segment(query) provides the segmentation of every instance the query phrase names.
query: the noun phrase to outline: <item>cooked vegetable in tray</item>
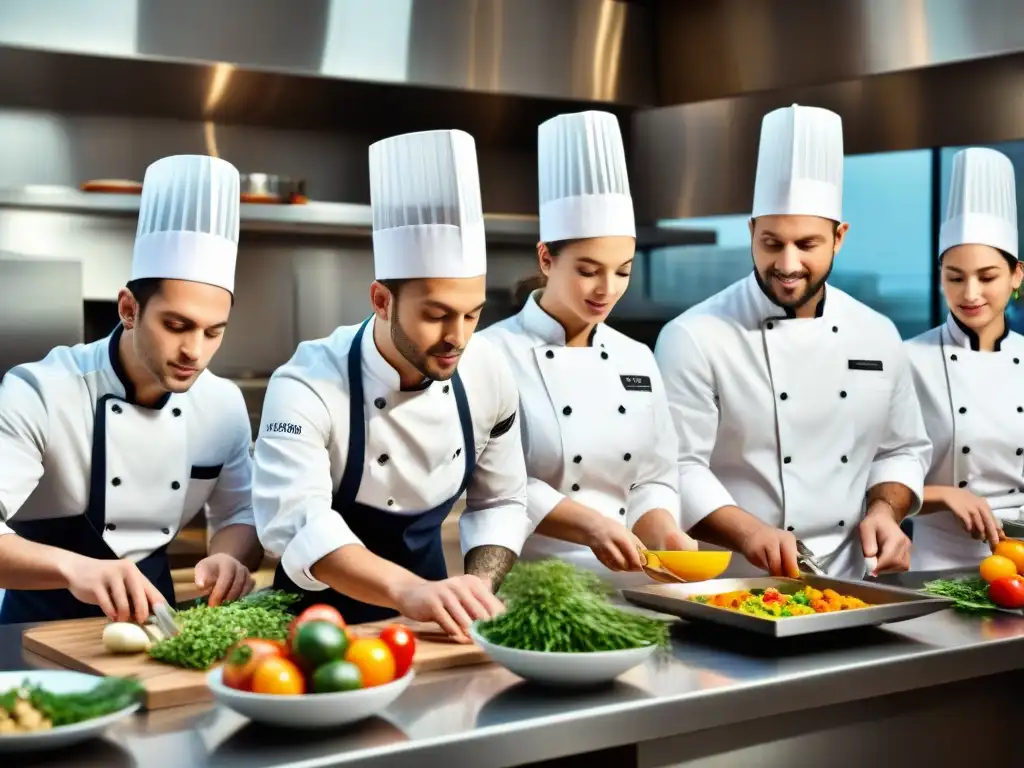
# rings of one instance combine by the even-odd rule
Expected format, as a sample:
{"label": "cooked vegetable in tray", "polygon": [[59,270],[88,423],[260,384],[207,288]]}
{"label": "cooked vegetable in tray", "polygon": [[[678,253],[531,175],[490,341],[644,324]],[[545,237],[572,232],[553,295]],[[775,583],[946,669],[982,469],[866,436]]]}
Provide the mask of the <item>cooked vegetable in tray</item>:
{"label": "cooked vegetable in tray", "polygon": [[698,595],[690,597],[692,601],[718,608],[724,608],[766,619],[775,619],[869,607],[867,603],[855,597],[842,595],[831,589],[818,590],[807,585],[791,595],[781,592],[775,588],[742,590],[710,595]]}

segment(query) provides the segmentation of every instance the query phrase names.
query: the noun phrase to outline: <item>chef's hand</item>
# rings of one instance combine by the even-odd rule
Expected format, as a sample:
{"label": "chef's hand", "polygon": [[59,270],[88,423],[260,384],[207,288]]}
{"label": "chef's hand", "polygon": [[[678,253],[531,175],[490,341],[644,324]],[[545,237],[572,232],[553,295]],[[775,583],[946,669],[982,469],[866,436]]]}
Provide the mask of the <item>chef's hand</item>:
{"label": "chef's hand", "polygon": [[754,531],[743,540],[740,553],[755,567],[768,571],[772,576],[799,577],[796,538],[792,533],[761,523]]}
{"label": "chef's hand", "polygon": [[641,571],[644,567],[639,551],[645,548],[644,543],[620,522],[595,511],[586,523],[585,532],[586,545],[590,547],[596,557],[604,566],[613,571]]}
{"label": "chef's hand", "polygon": [[681,530],[672,515],[665,509],[655,508],[642,515],[632,527],[632,531],[643,543],[647,549],[657,551],[698,551],[698,545],[696,541]]}
{"label": "chef's hand", "polygon": [[68,588],[74,597],[84,603],[99,606],[106,616],[114,621],[125,622],[133,620],[141,624],[149,618],[152,606],[166,601],[162,594],[141,572],[135,563],[129,560],[102,560],[83,557],[74,562],[67,575]]}
{"label": "chef's hand", "polygon": [[859,530],[864,556],[869,559],[875,558],[872,576],[887,572],[901,572],[909,570],[911,562],[911,541],[902,530],[891,507],[884,502],[876,502],[869,510],[859,526]]}
{"label": "chef's hand", "polygon": [[467,574],[438,581],[422,581],[400,590],[395,595],[396,607],[402,615],[417,621],[435,622],[458,642],[470,643],[468,632],[473,621],[493,618],[504,612],[505,608],[483,580],[476,576]]}
{"label": "chef's hand", "polygon": [[993,552],[1000,541],[1007,538],[986,500],[964,489],[949,487],[943,490],[942,501],[969,534],[976,540],[987,540]]}
{"label": "chef's hand", "polygon": [[207,557],[197,563],[194,569],[195,583],[203,595],[208,595],[208,603],[211,607],[219,605],[224,602],[236,600],[250,592],[254,587],[254,582],[247,567],[233,557],[225,553],[218,553]]}

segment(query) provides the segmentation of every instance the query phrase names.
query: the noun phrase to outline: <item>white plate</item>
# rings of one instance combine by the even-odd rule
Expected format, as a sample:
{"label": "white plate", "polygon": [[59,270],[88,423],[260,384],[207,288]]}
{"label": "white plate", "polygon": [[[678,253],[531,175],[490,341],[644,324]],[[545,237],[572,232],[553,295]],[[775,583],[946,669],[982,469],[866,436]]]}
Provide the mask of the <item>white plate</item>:
{"label": "white plate", "polygon": [[[133,714],[142,704],[136,704],[111,714],[72,725],[62,726],[43,731],[24,733],[0,734],[0,752],[10,752],[49,749],[64,747],[96,737],[113,724]],[[0,693],[5,693],[13,688],[20,687],[26,680],[31,685],[38,685],[53,693],[76,693],[89,691],[102,681],[102,677],[72,671],[27,670],[0,673]]]}
{"label": "white plate", "polygon": [[474,622],[470,631],[472,639],[493,661],[526,680],[547,685],[567,687],[578,687],[598,685],[610,682],[631,669],[645,662],[658,648],[654,645],[633,649],[611,651],[571,653],[565,652],[545,652],[520,650],[492,644],[480,635]]}
{"label": "white plate", "polygon": [[222,668],[218,667],[207,673],[207,682],[216,700],[226,707],[254,721],[272,725],[305,728],[333,727],[348,724],[377,715],[401,695],[412,681],[415,673],[411,670],[403,677],[388,684],[351,691],[318,694],[290,695],[259,694],[236,690],[225,686],[222,681]]}

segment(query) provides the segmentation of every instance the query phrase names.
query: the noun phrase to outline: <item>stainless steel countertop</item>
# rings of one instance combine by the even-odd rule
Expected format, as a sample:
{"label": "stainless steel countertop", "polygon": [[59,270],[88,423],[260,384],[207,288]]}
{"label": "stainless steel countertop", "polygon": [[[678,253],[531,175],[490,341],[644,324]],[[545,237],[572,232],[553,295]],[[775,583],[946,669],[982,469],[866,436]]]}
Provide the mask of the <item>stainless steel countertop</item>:
{"label": "stainless steel countertop", "polygon": [[[536,689],[494,664],[421,676],[384,715],[342,731],[323,734],[276,730],[254,724],[227,710],[206,704],[143,713],[111,729],[107,738],[75,750],[75,765],[132,766],[288,766],[292,768],[347,765],[378,766],[440,765],[441,761],[478,768],[512,765],[643,741],[779,714],[1001,673],[1021,667],[1024,656],[1024,618],[1006,614],[990,617],[964,616],[950,610],[877,629],[858,630],[779,641],[684,623],[678,625],[670,655],[628,672],[607,689],[569,694]],[[0,667],[6,670],[29,667],[40,660],[23,658],[20,647],[20,626],[0,627]],[[39,757],[24,765],[63,765],[61,757]]]}

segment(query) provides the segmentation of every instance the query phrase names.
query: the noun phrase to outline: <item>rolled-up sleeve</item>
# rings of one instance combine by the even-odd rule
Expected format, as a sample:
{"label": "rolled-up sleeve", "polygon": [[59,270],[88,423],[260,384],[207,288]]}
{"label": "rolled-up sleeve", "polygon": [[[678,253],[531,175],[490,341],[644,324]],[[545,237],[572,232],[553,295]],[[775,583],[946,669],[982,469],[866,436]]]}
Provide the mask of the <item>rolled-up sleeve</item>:
{"label": "rolled-up sleeve", "polygon": [[461,546],[464,554],[479,546],[502,546],[519,554],[533,527],[527,511],[528,495],[528,483],[520,428],[518,424],[519,392],[506,361],[498,355],[494,355],[491,371],[496,380],[497,418],[480,456],[468,487],[466,509],[459,521]]}
{"label": "rolled-up sleeve", "polygon": [[896,377],[885,431],[869,470],[867,489],[882,483],[896,483],[906,486],[914,495],[914,500],[906,515],[912,515],[920,511],[923,501],[925,476],[931,463],[933,447],[927,433],[914,383],[907,351],[904,346],[896,359]]}
{"label": "rolled-up sleeve", "polygon": [[49,432],[48,414],[40,389],[32,377],[23,378],[17,368],[7,374],[0,385],[0,535],[14,533],[6,524],[18,511],[37,486],[44,473],[43,461]]}
{"label": "rolled-up sleeve", "polygon": [[679,472],[677,464],[679,445],[665,393],[663,382],[652,357],[650,365],[653,369],[652,386],[655,440],[651,450],[644,452],[636,483],[627,496],[627,526],[631,528],[644,514],[654,509],[666,509],[679,524],[680,520]]}
{"label": "rolled-up sleeve", "polygon": [[304,382],[294,377],[275,375],[267,388],[259,433],[255,444],[253,474],[253,508],[258,535],[265,549],[280,555],[282,567],[296,585],[310,591],[326,590],[329,586],[313,578],[310,569],[319,560],[343,546],[361,543],[340,515],[332,509],[332,477],[328,447],[331,434],[331,421],[326,403]]}
{"label": "rolled-up sleeve", "polygon": [[207,521],[212,535],[230,525],[242,524],[254,526],[255,522],[252,506],[252,478],[251,429],[247,409],[241,391],[235,387],[226,406],[227,422],[226,429],[232,434],[230,454],[221,471],[207,504]]}
{"label": "rolled-up sleeve", "polygon": [[686,531],[718,509],[736,504],[733,497],[710,469],[710,459],[715,446],[720,413],[715,397],[714,376],[709,363],[687,328],[674,321],[664,327],[657,340],[655,355],[662,377],[669,409],[678,440],[678,474],[681,524]]}

